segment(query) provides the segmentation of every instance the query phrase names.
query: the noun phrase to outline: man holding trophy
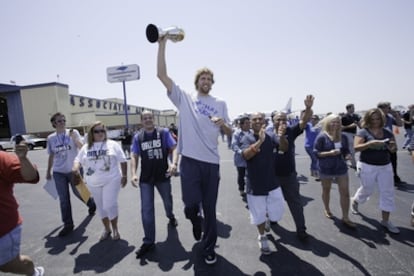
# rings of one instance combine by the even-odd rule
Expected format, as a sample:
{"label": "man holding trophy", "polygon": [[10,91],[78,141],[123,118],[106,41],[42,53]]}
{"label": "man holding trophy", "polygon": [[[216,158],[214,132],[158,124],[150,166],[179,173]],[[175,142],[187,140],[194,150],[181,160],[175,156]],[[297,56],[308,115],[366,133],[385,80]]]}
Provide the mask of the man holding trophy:
{"label": "man holding trophy", "polygon": [[[180,89],[168,75],[165,58],[165,51],[167,39],[177,42],[184,38],[184,31],[173,27],[162,30],[151,24],[147,28],[147,37],[150,42],[158,41],[159,45],[157,61],[157,76],[166,88],[168,97],[180,112],[179,120],[180,124],[179,133],[178,151],[181,155],[180,169],[182,192],[182,197],[185,207],[184,211],[186,218],[190,220],[193,226],[194,239],[198,241],[202,238],[204,259],[207,264],[213,264],[217,261],[215,250],[217,235],[216,206],[220,176],[219,169],[218,137],[221,129],[226,135],[232,135],[226,102],[209,94],[214,82],[213,72],[205,67],[196,72],[195,81],[196,93],[190,94]],[[200,214],[204,213],[204,220]]]}

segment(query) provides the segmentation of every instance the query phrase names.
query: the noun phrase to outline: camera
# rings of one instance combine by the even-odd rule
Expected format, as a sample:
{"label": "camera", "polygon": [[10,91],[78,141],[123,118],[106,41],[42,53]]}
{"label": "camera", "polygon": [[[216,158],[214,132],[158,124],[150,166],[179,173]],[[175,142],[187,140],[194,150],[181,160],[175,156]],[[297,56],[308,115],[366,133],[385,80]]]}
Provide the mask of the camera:
{"label": "camera", "polygon": [[17,145],[21,143],[21,141],[25,140],[24,139],[22,135],[19,134],[15,136],[15,144]]}

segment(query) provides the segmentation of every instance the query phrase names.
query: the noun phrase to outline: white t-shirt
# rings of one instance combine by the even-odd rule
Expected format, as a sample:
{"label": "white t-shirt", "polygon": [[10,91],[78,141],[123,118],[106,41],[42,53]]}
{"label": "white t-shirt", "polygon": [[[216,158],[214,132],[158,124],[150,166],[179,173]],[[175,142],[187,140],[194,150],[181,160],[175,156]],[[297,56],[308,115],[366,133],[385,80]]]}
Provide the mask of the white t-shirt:
{"label": "white t-shirt", "polygon": [[82,165],[84,172],[84,179],[88,186],[97,187],[112,183],[119,183],[122,175],[121,172],[120,163],[127,162],[126,158],[121,146],[115,141],[109,139],[103,142],[94,142],[93,146],[88,149],[88,144],[86,144],[80,149],[78,154],[74,160]]}
{"label": "white t-shirt", "polygon": [[218,143],[218,138],[220,134],[220,128],[213,123],[209,117],[217,117],[221,118],[228,124],[230,124],[226,103],[222,100],[210,95],[204,96],[198,96],[198,94],[189,94],[183,91],[174,83],[172,90],[168,95],[170,99],[180,112],[179,117],[180,124],[178,138],[178,152],[184,156],[210,163],[219,164]]}
{"label": "white t-shirt", "polygon": [[[58,134],[55,132],[51,134],[47,137],[47,151],[49,155],[54,153],[53,166],[53,172],[67,173],[71,172],[74,160],[78,153],[77,147],[70,135],[70,129],[66,129],[64,133]],[[82,139],[77,129],[73,129],[73,133],[78,137],[76,138],[82,141]]]}

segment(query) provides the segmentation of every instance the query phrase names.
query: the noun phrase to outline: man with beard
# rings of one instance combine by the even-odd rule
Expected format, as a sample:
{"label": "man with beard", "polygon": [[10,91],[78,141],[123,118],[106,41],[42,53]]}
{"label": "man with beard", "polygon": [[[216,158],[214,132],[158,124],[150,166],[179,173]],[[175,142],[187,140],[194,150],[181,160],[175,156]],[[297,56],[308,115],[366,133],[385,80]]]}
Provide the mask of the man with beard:
{"label": "man with beard", "polygon": [[[217,231],[216,208],[220,176],[219,169],[218,137],[221,129],[227,135],[232,135],[226,102],[209,94],[214,81],[213,72],[207,68],[200,69],[196,74],[194,83],[197,93],[189,94],[180,89],[168,75],[165,58],[166,38],[165,36],[158,39],[159,44],[157,62],[157,75],[167,90],[167,94],[169,98],[179,111],[179,127],[178,153],[182,156],[180,164],[180,172],[185,215],[191,222],[193,226],[193,233],[195,240],[200,240],[203,229],[203,256],[206,264],[214,264],[216,260],[215,246],[217,239]],[[204,215],[204,226],[202,231],[202,219],[200,212],[200,204]]]}

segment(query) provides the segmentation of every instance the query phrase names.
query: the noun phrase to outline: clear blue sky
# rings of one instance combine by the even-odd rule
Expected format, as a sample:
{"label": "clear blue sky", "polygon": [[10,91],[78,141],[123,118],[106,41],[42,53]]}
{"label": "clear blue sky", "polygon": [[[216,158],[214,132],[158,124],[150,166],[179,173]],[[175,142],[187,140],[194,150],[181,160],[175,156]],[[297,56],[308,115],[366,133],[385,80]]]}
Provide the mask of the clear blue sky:
{"label": "clear blue sky", "polygon": [[164,27],[175,25],[184,28],[187,37],[181,42],[167,44],[167,59],[168,73],[180,86],[189,92],[194,90],[193,82],[195,71],[201,67],[207,66],[214,71],[216,82],[211,93],[227,101],[231,117],[250,111],[270,111],[284,107],[289,98],[293,96],[293,109],[302,109],[304,96],[310,93],[315,96],[314,110],[318,113],[343,112],[347,103],[355,103],[356,111],[376,106],[377,102],[384,100],[405,106],[414,102],[414,1],[408,0],[288,0],[284,1],[268,0],[252,1],[242,0],[176,1],[100,0],[73,0],[67,1],[47,0],[1,1],[0,32],[0,84],[14,81],[19,85],[26,85],[57,81],[68,84],[70,93],[95,98],[123,98],[122,83],[108,83],[106,79],[106,68],[119,65],[139,64],[141,72],[141,80],[126,82],[127,100],[129,104],[159,109],[170,109],[174,107],[167,98],[163,87],[156,77],[156,56],[158,45],[149,43],[145,36],[145,28],[149,22]]}

